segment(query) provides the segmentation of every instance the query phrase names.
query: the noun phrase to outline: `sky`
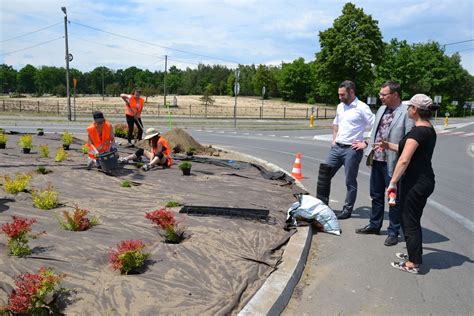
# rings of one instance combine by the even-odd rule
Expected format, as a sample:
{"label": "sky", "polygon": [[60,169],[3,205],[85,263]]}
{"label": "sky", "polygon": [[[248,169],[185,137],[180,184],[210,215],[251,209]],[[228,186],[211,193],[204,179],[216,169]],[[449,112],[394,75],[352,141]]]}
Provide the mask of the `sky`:
{"label": "sky", "polygon": [[[115,70],[134,66],[152,71],[165,69],[165,54],[168,69],[173,65],[181,69],[197,67],[199,63],[224,65],[233,69],[239,64],[256,64],[277,65],[302,57],[307,61],[312,61],[319,50],[319,33],[331,27],[335,18],[339,17],[346,1],[332,0],[171,0],[0,0],[0,64],[6,63],[19,70],[26,65],[65,67],[64,13],[60,10],[63,6],[67,8],[69,52],[74,56],[70,66],[84,72],[100,66],[105,66]],[[474,0],[353,0],[354,4],[377,21],[385,43],[395,38],[413,43],[437,42],[445,46],[445,53],[450,55],[458,51],[462,59],[462,66],[474,76]]]}

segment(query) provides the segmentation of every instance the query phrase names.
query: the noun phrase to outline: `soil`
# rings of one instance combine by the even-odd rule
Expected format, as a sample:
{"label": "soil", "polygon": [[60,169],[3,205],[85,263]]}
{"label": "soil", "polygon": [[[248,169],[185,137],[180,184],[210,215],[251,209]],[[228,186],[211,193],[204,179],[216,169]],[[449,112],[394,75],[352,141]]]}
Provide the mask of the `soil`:
{"label": "soil", "polygon": [[[286,242],[291,234],[283,230],[287,209],[295,200],[288,182],[264,179],[259,169],[249,164],[233,160],[212,158],[208,155],[189,156],[173,155],[174,165],[168,169],[154,168],[147,172],[137,168],[132,164],[122,165],[110,175],[96,169],[86,170],[87,155],[82,153],[83,140],[75,139],[68,152],[68,160],[58,163],[54,161],[55,150],[63,145],[58,134],[33,137],[34,148],[30,154],[23,154],[16,144],[20,135],[9,135],[7,148],[0,150],[0,183],[5,175],[12,177],[18,172],[34,174],[28,190],[15,195],[6,194],[0,195],[0,224],[11,222],[11,215],[37,219],[38,223],[33,225],[33,233],[46,230],[47,234],[29,242],[34,254],[25,258],[9,257],[6,236],[0,234],[0,305],[6,305],[16,275],[27,272],[36,273],[41,266],[51,267],[58,273],[68,274],[62,285],[70,290],[71,299],[63,311],[66,315],[103,314],[138,315],[175,314],[210,315],[236,314],[277,267]],[[220,216],[193,216],[179,213],[180,207],[171,208],[185,230],[188,238],[180,244],[167,244],[156,227],[144,217],[146,213],[163,207],[169,201],[176,201],[182,205],[236,208],[267,209],[270,215],[265,221],[238,217]],[[141,239],[146,245],[145,250],[151,254],[141,274],[122,275],[108,264],[108,254],[121,240]],[[72,211],[76,205],[89,211],[91,216],[99,217],[100,225],[83,232],[64,231],[56,220],[65,211]],[[32,188],[42,189],[51,184],[59,196],[60,206],[50,211],[33,208],[31,193]],[[181,130],[175,129],[164,135],[175,145],[195,147],[199,151],[205,147]],[[176,165],[183,160],[190,160],[193,166],[191,176],[183,176]],[[38,151],[39,144],[48,144],[51,158],[41,158]],[[118,147],[121,156],[131,154],[136,149]],[[37,166],[44,166],[53,172],[46,174],[36,173]],[[133,184],[129,188],[120,186],[126,180]]]}

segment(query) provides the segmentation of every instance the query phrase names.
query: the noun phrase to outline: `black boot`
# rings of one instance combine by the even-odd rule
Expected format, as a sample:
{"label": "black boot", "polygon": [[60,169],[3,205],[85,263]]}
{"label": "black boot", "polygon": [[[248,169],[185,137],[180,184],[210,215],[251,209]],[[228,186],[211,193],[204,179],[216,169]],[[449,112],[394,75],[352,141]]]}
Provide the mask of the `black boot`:
{"label": "black boot", "polygon": [[317,184],[317,188],[316,197],[320,200],[327,205],[329,205],[329,200],[331,185],[331,178],[332,166],[322,163],[320,165]]}

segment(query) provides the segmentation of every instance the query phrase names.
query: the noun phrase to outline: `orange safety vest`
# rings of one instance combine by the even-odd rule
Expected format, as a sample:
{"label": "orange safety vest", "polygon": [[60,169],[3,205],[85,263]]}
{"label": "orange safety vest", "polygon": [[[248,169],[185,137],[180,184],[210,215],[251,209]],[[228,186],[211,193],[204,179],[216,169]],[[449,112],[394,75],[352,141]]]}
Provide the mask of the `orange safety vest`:
{"label": "orange safety vest", "polygon": [[140,97],[139,100],[138,104],[137,105],[136,99],[134,95],[132,95],[129,99],[129,105],[126,104],[125,107],[125,114],[130,116],[134,116],[137,115],[137,118],[141,118],[141,114],[144,104],[144,99]]}
{"label": "orange safety vest", "polygon": [[172,159],[170,155],[171,153],[170,147],[168,142],[165,138],[160,136],[159,140],[158,138],[157,146],[156,148],[152,148],[153,154],[155,156],[157,156],[158,152],[157,153],[158,148],[158,144],[161,144],[164,150],[163,151],[164,156],[167,157],[168,165],[168,167],[170,167],[172,163]]}
{"label": "orange safety vest", "polygon": [[[111,136],[111,132],[112,128],[110,123],[108,121],[104,121],[104,123],[102,127],[102,131],[101,135],[94,124],[91,124],[87,129],[88,134],[91,138],[92,144],[97,150],[99,154],[104,153],[109,151],[112,143]],[[88,150],[88,154],[90,158],[95,159],[96,152],[91,144],[87,144]]]}

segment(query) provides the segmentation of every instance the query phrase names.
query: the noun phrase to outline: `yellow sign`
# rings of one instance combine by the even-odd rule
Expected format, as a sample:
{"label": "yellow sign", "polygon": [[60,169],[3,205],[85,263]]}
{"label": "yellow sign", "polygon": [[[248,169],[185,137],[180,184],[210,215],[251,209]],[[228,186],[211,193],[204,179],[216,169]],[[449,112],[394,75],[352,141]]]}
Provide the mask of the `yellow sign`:
{"label": "yellow sign", "polygon": [[74,88],[78,87],[77,86],[77,79],[74,78],[73,81]]}

